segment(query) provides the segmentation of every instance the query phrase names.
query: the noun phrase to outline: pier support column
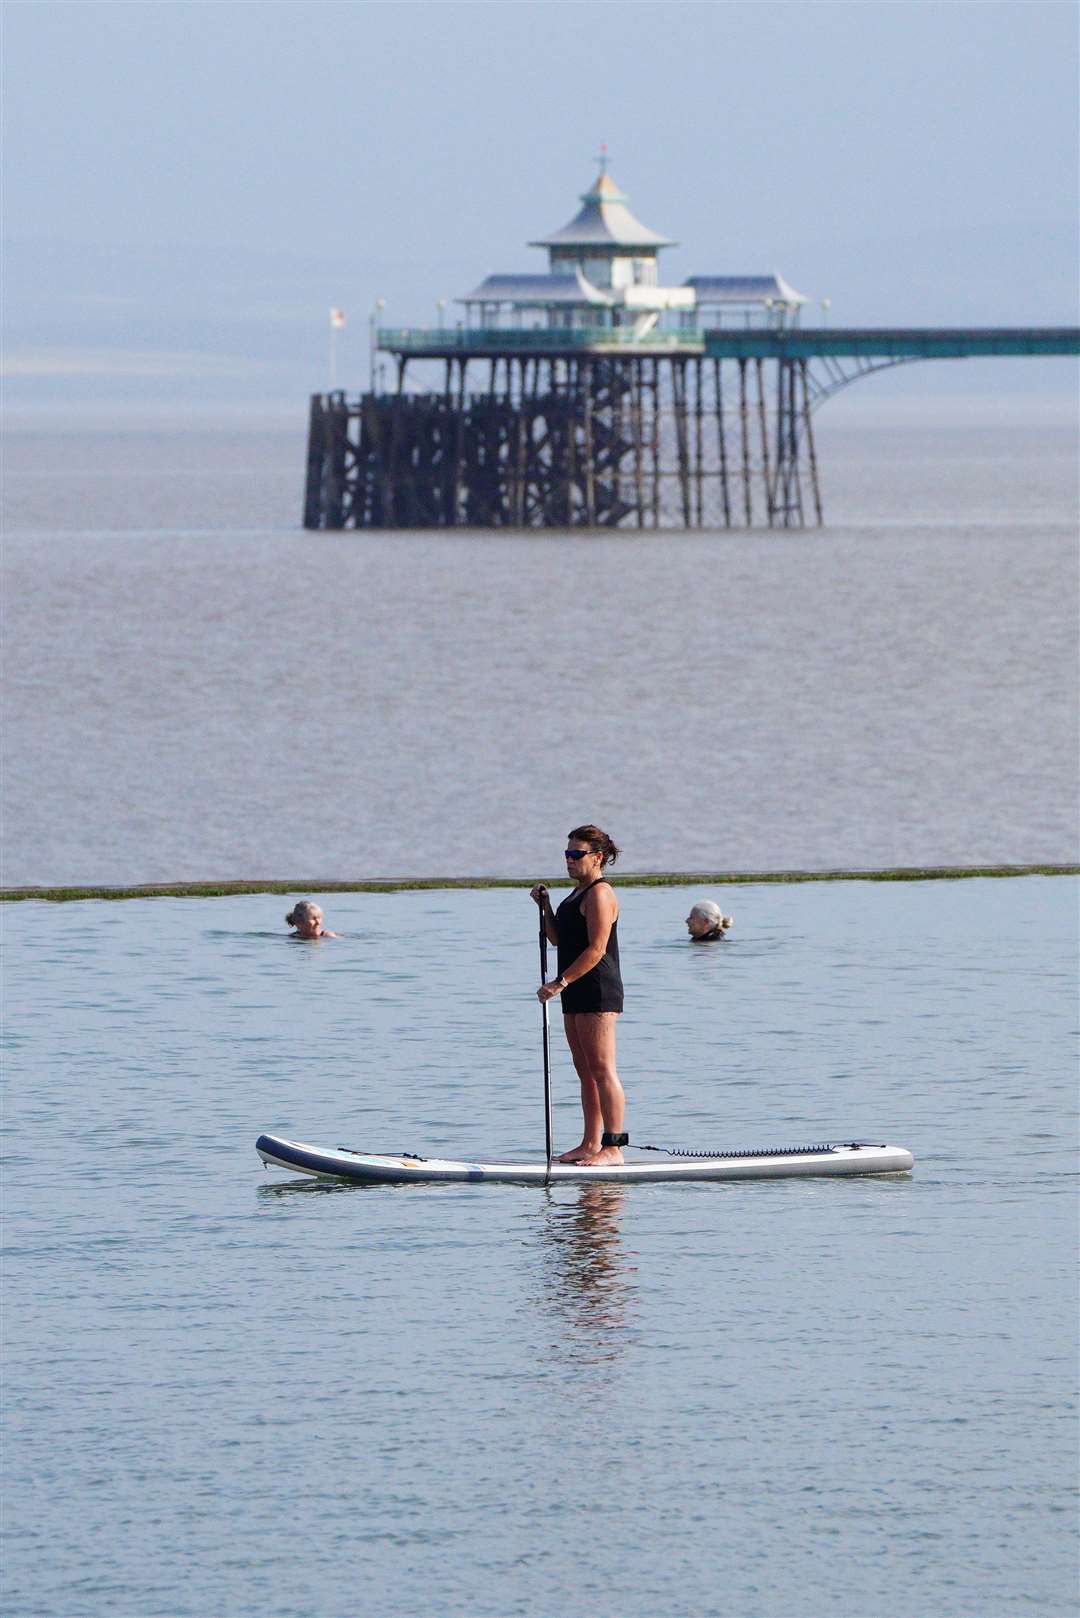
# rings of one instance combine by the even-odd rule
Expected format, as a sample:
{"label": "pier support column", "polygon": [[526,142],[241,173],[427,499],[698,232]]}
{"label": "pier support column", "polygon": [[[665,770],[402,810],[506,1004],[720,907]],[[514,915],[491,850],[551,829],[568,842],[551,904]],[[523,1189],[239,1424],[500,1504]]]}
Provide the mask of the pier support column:
{"label": "pier support column", "polygon": [[326,416],[324,395],[312,395],[310,406],[306,475],[303,514],[303,524],[306,529],[317,530],[323,526],[323,468],[326,451]]}
{"label": "pier support column", "polygon": [[805,439],[816,523],[819,527],[823,525],[823,513],[818,476],[816,453],[812,427],[812,417],[808,384],[808,368],[806,359],[798,361],[801,385],[803,434]]}
{"label": "pier support column", "polygon": [[739,403],[741,456],[742,462],[741,473],[743,484],[744,521],[746,527],[752,526],[751,466],[749,440],[749,412],[746,375],[748,361],[741,357],[738,361],[739,373]]}
{"label": "pier support column", "polygon": [[469,355],[457,353],[446,362],[433,391],[405,392],[405,363],[398,370],[399,390],[348,401],[341,391],[312,397],[302,520],[307,528],[481,527],[660,528],[798,527],[824,520],[811,420],[812,381],[806,360],[781,358],[773,365],[755,356],[722,361],[684,353],[609,354],[599,347],[593,352],[534,358],[483,355],[485,392],[469,394]]}

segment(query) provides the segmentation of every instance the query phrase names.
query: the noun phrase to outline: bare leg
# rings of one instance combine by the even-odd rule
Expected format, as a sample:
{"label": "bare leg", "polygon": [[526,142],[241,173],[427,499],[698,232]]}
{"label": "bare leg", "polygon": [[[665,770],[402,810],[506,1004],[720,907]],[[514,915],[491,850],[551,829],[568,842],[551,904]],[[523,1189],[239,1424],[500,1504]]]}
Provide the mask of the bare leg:
{"label": "bare leg", "polygon": [[601,1136],[604,1126],[599,1094],[579,1031],[579,1023],[585,1020],[584,1014],[566,1013],[564,1017],[564,1029],[580,1084],[584,1123],[582,1140],[579,1145],[559,1157],[558,1161],[573,1162],[594,1156],[600,1149]]}
{"label": "bare leg", "polygon": [[601,1131],[622,1132],[625,1106],[624,1093],[616,1071],[616,1013],[575,1013],[571,1046],[579,1076],[584,1068],[590,1082],[588,1088],[582,1077],[582,1095],[585,1124],[582,1147],[569,1155],[568,1159],[593,1164],[623,1162],[621,1148],[600,1146]]}

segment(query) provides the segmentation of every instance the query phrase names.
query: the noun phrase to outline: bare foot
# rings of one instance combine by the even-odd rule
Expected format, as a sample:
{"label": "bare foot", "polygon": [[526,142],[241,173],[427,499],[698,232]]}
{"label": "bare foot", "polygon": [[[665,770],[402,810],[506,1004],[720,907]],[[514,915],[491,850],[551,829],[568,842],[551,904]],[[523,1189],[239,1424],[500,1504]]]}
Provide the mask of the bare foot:
{"label": "bare foot", "polygon": [[582,1157],[578,1157],[573,1160],[581,1166],[602,1166],[621,1165],[624,1161],[621,1150],[616,1147],[606,1147]]}
{"label": "bare foot", "polygon": [[590,1159],[595,1156],[599,1149],[597,1145],[582,1142],[576,1147],[560,1155],[556,1161],[567,1163],[576,1163]]}

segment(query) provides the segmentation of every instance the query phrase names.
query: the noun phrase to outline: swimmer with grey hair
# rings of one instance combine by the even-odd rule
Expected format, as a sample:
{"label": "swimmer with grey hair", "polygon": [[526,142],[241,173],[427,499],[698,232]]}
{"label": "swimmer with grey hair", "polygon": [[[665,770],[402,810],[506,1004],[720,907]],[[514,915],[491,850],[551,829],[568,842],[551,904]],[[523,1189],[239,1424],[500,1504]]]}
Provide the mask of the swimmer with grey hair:
{"label": "swimmer with grey hair", "polygon": [[303,900],[298,902],[285,918],[287,924],[297,930],[290,937],[305,940],[312,940],[320,938],[336,938],[341,936],[323,928],[323,913],[320,907],[312,901]]}
{"label": "swimmer with grey hair", "polygon": [[697,942],[723,938],[726,932],[733,924],[733,917],[724,915],[718,906],[713,901],[701,901],[692,906],[686,920],[686,924],[691,940]]}

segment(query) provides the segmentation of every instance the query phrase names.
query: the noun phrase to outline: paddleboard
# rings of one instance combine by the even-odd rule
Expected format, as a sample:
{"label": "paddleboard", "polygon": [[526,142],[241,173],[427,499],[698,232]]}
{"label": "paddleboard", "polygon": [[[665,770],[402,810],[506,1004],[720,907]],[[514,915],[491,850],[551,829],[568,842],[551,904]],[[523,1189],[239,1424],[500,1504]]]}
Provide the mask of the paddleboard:
{"label": "paddleboard", "polygon": [[367,1183],[437,1183],[446,1182],[535,1184],[724,1181],[789,1177],[898,1174],[913,1169],[912,1153],[903,1147],[857,1141],[695,1155],[628,1150],[623,1164],[587,1166],[540,1161],[513,1163],[460,1162],[410,1154],[371,1154],[343,1147],[328,1149],[264,1133],[255,1144],[262,1163],[302,1175]]}

